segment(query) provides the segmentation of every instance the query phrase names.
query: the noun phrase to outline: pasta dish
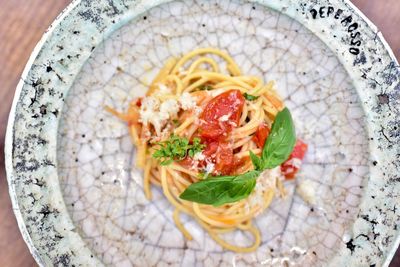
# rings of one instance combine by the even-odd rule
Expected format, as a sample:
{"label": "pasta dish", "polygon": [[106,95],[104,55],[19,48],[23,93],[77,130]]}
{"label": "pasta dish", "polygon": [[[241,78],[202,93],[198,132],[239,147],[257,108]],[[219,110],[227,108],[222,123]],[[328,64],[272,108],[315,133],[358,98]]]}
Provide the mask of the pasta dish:
{"label": "pasta dish", "polygon": [[[307,148],[306,144],[297,138],[290,113],[275,90],[273,81],[265,83],[259,78],[242,74],[240,68],[228,54],[221,50],[210,48],[205,48],[192,51],[178,59],[169,59],[150,85],[145,97],[133,99],[125,112],[118,112],[114,108],[106,107],[108,111],[127,123],[132,141],[137,148],[136,166],[142,169],[144,174],[143,186],[146,197],[151,200],[152,196],[151,185],[158,186],[174,208],[173,218],[176,225],[187,239],[192,239],[189,229],[185,229],[180,219],[180,214],[184,213],[194,218],[222,248],[238,252],[250,252],[256,250],[260,243],[260,231],[252,224],[252,219],[267,209],[274,197],[286,195],[283,185],[284,179],[293,179],[299,169]],[[254,238],[251,246],[243,246],[227,242],[223,237],[224,233],[235,230],[250,232]]]}

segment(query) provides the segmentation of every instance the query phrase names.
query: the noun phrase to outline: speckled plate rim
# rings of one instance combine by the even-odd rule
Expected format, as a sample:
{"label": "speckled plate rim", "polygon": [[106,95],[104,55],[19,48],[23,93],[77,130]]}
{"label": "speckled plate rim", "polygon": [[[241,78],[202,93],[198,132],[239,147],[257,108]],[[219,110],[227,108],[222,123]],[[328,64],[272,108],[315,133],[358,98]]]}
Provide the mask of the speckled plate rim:
{"label": "speckled plate rim", "polygon": [[[101,1],[75,0],[56,19],[37,45],[28,61],[17,88],[9,118],[5,144],[5,161],[10,194],[15,215],[24,239],[39,265],[83,265],[98,266],[102,264],[91,252],[77,232],[67,212],[58,183],[56,158],[58,114],[62,109],[63,101],[76,76],[94,48],[106,37],[128,21],[152,6],[169,1],[164,0],[142,1]],[[370,176],[360,210],[352,228],[351,246],[343,244],[329,264],[333,266],[388,265],[400,242],[400,231],[397,226],[400,216],[400,210],[396,208],[396,199],[400,194],[400,166],[396,159],[400,151],[400,120],[400,87],[399,66],[390,48],[376,27],[355,7],[347,0],[319,0],[307,1],[285,0],[259,0],[253,1],[272,8],[297,20],[324,41],[337,56],[348,72],[360,96],[365,113],[370,140]],[[353,41],[361,41],[360,46],[350,46],[351,33],[361,32]],[[333,17],[340,8],[343,12],[338,20]],[[348,26],[357,23],[357,28],[350,32]],[[59,63],[61,59],[68,62],[67,68]],[[347,17],[352,16],[352,22],[345,26]],[[49,64],[57,76],[47,71]],[[355,50],[351,47],[360,49],[360,53],[354,56]],[[73,49],[60,49],[64,45]],[[71,57],[75,49],[80,52]],[[333,7],[334,13],[327,14]]]}

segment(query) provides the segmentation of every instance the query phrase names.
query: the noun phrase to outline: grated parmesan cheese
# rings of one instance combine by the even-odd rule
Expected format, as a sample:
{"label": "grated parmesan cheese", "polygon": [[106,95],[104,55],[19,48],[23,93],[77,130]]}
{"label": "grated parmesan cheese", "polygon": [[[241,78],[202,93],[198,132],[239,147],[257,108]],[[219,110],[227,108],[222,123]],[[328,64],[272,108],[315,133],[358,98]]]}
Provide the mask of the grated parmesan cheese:
{"label": "grated parmesan cheese", "polygon": [[258,183],[261,184],[263,189],[275,188],[276,186],[276,181],[281,178],[282,178],[282,175],[280,166],[278,166],[272,169],[267,169],[262,172],[257,180]]}
{"label": "grated parmesan cheese", "polygon": [[179,98],[179,102],[183,110],[187,110],[195,108],[197,106],[196,103],[196,99],[187,92],[184,92]]}
{"label": "grated parmesan cheese", "polygon": [[139,113],[140,115],[139,121],[145,125],[151,124],[154,128],[157,136],[160,136],[164,127],[169,119],[176,117],[181,107],[183,110],[194,109],[197,113],[199,108],[196,104],[196,99],[186,92],[181,95],[178,100],[174,99],[169,99],[163,100],[163,96],[171,93],[171,89],[162,83],[158,84],[159,89],[156,93],[151,96],[143,98]]}
{"label": "grated parmesan cheese", "polygon": [[302,160],[298,158],[293,158],[289,160],[284,164],[290,165],[298,169],[300,169],[302,162]]}
{"label": "grated parmesan cheese", "polygon": [[166,121],[169,117],[169,113],[162,113],[158,111],[160,107],[160,101],[154,97],[150,96],[151,97],[147,97],[143,98],[141,107],[139,112],[140,116],[139,121],[143,123],[144,124],[152,124],[158,136],[161,134],[161,130],[164,125],[165,125]]}
{"label": "grated parmesan cheese", "polygon": [[237,127],[237,123],[235,122],[229,121],[228,124],[234,126],[232,127]]}
{"label": "grated parmesan cheese", "polygon": [[209,174],[213,172],[214,170],[215,164],[209,161],[205,161],[207,162],[207,165],[206,165],[204,170],[206,174]]}
{"label": "grated parmesan cheese", "polygon": [[154,114],[158,108],[160,104],[160,101],[153,97],[147,97],[143,98],[141,107],[139,113],[140,113],[140,117],[139,121],[143,123],[143,124],[147,124],[154,119]]}
{"label": "grated parmesan cheese", "polygon": [[195,154],[193,158],[193,160],[198,161],[204,160],[205,159],[205,155],[201,152],[199,152]]}
{"label": "grated parmesan cheese", "polygon": [[[273,169],[268,169],[262,172],[258,178],[256,184],[255,189],[249,198],[245,208],[247,210],[249,210],[254,207],[264,207],[264,194],[268,189],[272,189],[276,190],[276,186],[277,182],[278,179],[282,179],[282,175],[280,166],[277,167]],[[261,213],[262,209],[260,209]]]}
{"label": "grated parmesan cheese", "polygon": [[310,180],[305,180],[301,182],[300,183],[297,187],[297,191],[298,193],[304,201],[310,204],[315,205],[317,201],[316,200],[316,194],[315,183]]}
{"label": "grated parmesan cheese", "polygon": [[160,102],[159,100],[155,98],[150,96],[151,97],[146,97],[142,99],[142,105],[145,109],[150,110],[154,110],[158,108],[160,104]]}
{"label": "grated parmesan cheese", "polygon": [[173,99],[170,99],[163,102],[160,107],[160,111],[161,113],[165,113],[169,115],[169,117],[175,117],[179,111],[179,106],[177,101]]}
{"label": "grated parmesan cheese", "polygon": [[241,104],[241,100],[240,99],[236,99],[234,103],[233,104],[235,107],[240,105]]}
{"label": "grated parmesan cheese", "polygon": [[232,114],[230,113],[225,115],[224,115],[219,118],[219,121],[222,122],[228,121],[230,117]]}

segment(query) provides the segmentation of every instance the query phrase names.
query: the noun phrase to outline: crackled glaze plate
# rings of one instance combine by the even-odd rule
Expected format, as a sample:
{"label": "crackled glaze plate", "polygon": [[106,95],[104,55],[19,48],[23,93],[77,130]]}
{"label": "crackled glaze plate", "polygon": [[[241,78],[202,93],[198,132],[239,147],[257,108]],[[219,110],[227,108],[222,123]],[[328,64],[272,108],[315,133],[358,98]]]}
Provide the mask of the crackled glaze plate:
{"label": "crackled glaze plate", "polygon": [[[400,167],[400,82],[398,63],[377,29],[347,0],[331,0],[298,1],[292,0],[222,1],[157,1],[101,0],[97,1],[74,1],[57,19],[34,51],[19,84],[10,116],[6,141],[6,165],[12,201],[20,229],[33,255],[39,264],[45,266],[345,266],[387,266],[399,243],[399,225]],[[276,81],[278,91],[293,114],[299,136],[309,144],[309,150],[298,178],[285,184],[289,194],[285,199],[275,199],[271,207],[254,221],[262,233],[261,245],[255,253],[239,254],[223,250],[193,220],[185,217],[183,222],[195,238],[191,241],[185,240],[172,221],[172,208],[157,188],[153,188],[154,201],[150,202],[144,197],[142,186],[142,172],[134,166],[135,150],[129,139],[127,127],[104,110],[105,105],[126,108],[132,98],[144,95],[150,82],[167,59],[201,47],[215,47],[228,51],[245,73]],[[298,185],[307,180],[316,190],[315,202],[309,203],[299,195]],[[234,234],[229,238],[243,244],[250,241],[249,236]]]}

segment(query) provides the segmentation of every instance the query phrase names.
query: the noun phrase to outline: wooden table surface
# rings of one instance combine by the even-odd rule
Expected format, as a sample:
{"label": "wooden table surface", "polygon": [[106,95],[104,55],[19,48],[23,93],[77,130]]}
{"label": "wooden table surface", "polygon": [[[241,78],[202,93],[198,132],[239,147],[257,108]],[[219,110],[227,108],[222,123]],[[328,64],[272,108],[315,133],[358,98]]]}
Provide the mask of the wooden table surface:
{"label": "wooden table surface", "polygon": [[[66,0],[0,0],[0,71],[0,98],[2,102],[0,106],[0,130],[1,152],[4,148],[4,139],[9,110],[19,78],[31,52],[45,30],[61,11],[70,1]],[[1,206],[0,213],[0,267],[17,266],[35,266],[36,264],[24,242],[19,231],[12,209],[9,197],[4,167],[4,154],[0,152],[0,202]],[[398,59],[400,59],[400,36],[399,32],[400,18],[400,0],[395,0],[352,0],[379,28],[392,48]],[[400,249],[392,262],[391,267],[400,266]]]}

